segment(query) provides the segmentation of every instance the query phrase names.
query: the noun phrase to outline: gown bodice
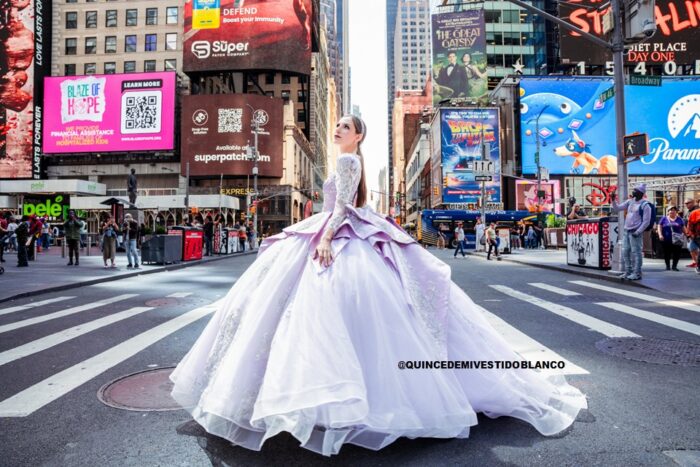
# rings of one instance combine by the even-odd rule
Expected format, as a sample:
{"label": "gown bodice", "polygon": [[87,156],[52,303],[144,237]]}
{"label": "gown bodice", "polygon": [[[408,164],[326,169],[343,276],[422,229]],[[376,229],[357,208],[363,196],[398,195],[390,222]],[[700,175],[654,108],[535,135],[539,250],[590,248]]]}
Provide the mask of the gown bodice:
{"label": "gown bodice", "polygon": [[362,169],[362,165],[358,156],[354,154],[342,154],[338,158],[336,171],[325,181],[323,186],[324,198],[323,211],[328,212],[332,211],[333,213],[328,224],[328,228],[337,229],[346,217],[346,205],[353,205],[356,197],[361,176]]}

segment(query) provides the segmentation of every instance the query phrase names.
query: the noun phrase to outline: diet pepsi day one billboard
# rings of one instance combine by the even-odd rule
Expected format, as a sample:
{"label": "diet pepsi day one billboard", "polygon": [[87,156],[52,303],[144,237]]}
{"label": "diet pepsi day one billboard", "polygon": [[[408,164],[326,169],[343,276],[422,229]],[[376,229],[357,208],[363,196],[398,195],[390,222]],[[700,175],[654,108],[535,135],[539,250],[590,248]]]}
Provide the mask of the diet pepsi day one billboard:
{"label": "diet pepsi day one billboard", "polygon": [[[605,78],[583,77],[579,78],[524,78],[520,83],[522,165],[524,174],[536,174],[535,162],[537,118],[539,114],[540,165],[549,169],[550,174],[615,175],[617,171],[614,98],[600,102],[600,94],[613,86],[612,80]],[[629,175],[677,175],[700,174],[700,80],[664,78],[660,87],[625,85],[626,119],[626,134],[637,132],[648,134],[650,154],[628,165]]]}
{"label": "diet pepsi day one billboard", "polygon": [[43,153],[63,153],[104,152],[142,150],[169,150],[174,148],[175,72],[157,72],[153,73],[144,73],[45,78],[44,82],[45,96],[45,111]]}

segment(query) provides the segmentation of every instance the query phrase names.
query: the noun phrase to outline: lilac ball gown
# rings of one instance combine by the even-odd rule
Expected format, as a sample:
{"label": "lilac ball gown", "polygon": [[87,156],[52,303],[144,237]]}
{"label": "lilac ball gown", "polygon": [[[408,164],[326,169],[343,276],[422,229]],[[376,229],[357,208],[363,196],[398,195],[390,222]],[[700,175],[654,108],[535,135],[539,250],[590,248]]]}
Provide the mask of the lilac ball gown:
{"label": "lilac ball gown", "polygon": [[[533,370],[398,370],[398,361],[433,360],[523,360],[491,326],[471,299],[450,279],[450,268],[416,243],[407,233],[368,207],[352,207],[361,174],[361,161],[352,153],[338,157],[338,171],[324,183],[324,210],[264,241],[255,261],[234,285],[197,341],[172,374],[173,397],[209,432],[244,447],[259,451],[266,439],[286,430],[306,448],[324,455],[337,454],[345,442],[377,450],[402,437],[467,438],[479,411],[490,417],[509,416],[525,420],[546,436],[557,433],[571,425],[580,409],[587,407],[585,396],[559,376],[547,376]],[[334,229],[332,244],[335,261],[326,269],[311,258],[327,227]]]}

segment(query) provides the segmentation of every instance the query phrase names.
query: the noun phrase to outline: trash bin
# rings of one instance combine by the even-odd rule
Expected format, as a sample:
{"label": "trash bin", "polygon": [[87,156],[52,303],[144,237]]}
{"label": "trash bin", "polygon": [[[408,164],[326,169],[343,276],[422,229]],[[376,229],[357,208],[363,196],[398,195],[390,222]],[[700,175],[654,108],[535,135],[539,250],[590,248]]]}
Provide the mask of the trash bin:
{"label": "trash bin", "polygon": [[168,231],[168,235],[179,235],[181,239],[182,260],[187,261],[198,260],[202,259],[203,247],[203,229],[194,227],[182,226],[173,226]]}
{"label": "trash bin", "polygon": [[214,253],[221,254],[232,254],[238,252],[239,250],[238,231],[232,228],[220,228],[215,231],[214,239],[215,237]]}
{"label": "trash bin", "polygon": [[617,241],[617,219],[610,217],[602,217],[600,218],[592,218],[572,220],[567,220],[567,236],[566,240],[567,248],[567,264],[576,266],[606,270],[611,268],[615,245]]}
{"label": "trash bin", "polygon": [[182,257],[181,246],[181,237],[174,235],[155,235],[142,243],[141,250],[141,258],[142,264],[147,264],[151,263],[160,264],[166,264],[180,262]]}

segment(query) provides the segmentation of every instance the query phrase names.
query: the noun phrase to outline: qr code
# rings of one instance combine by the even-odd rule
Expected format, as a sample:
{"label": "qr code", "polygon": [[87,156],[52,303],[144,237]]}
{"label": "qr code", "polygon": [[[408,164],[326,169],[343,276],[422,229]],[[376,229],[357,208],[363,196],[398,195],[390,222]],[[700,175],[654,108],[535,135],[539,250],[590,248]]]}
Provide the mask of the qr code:
{"label": "qr code", "polygon": [[238,108],[234,109],[219,108],[218,111],[218,133],[240,133],[242,130],[242,109]]}
{"label": "qr code", "polygon": [[161,125],[162,95],[160,91],[139,91],[137,92],[127,92],[122,97],[121,132],[125,134],[142,133],[159,133],[161,130]]}

